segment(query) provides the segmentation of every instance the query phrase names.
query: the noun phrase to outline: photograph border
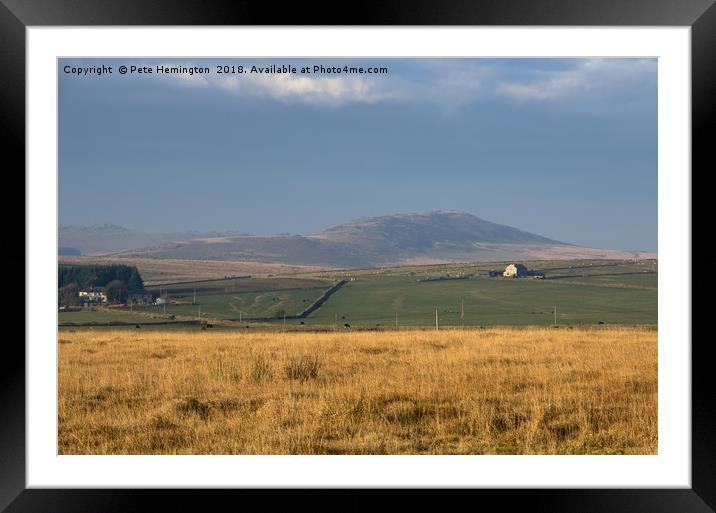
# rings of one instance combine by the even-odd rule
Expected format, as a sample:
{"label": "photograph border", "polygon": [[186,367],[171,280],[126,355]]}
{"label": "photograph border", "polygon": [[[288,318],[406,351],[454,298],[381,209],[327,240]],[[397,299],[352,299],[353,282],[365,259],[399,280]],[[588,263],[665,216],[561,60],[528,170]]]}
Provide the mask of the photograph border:
{"label": "photograph border", "polygon": [[[691,26],[692,98],[692,169],[714,169],[707,128],[713,123],[716,73],[712,66],[716,50],[716,8],[712,1],[648,2],[643,0],[627,2],[564,1],[532,2],[521,0],[476,3],[458,2],[442,3],[439,8],[428,2],[386,2],[371,6],[356,6],[348,19],[321,3],[301,4],[273,13],[269,4],[260,8],[258,2],[216,2],[209,11],[204,2],[158,0],[148,5],[136,1],[0,0],[0,101],[8,179],[20,176],[14,169],[25,168],[25,30],[27,26],[195,25],[501,25],[505,26],[602,25],[637,26],[674,25]],[[0,437],[0,508],[8,507],[6,511],[136,511],[154,509],[153,501],[161,501],[163,509],[200,510],[216,500],[235,500],[237,494],[271,496],[271,501],[286,499],[319,507],[337,506],[340,493],[341,509],[356,509],[362,504],[366,507],[388,491],[355,490],[337,491],[298,490],[289,492],[238,490],[130,490],[26,489],[25,451],[25,351],[7,342],[0,375],[0,392],[4,398]],[[458,491],[474,499],[496,501],[509,510],[528,504],[530,510],[569,511],[712,511],[716,504],[716,448],[713,398],[716,392],[710,372],[706,337],[698,344],[695,336],[692,346],[692,489],[565,490],[554,489]],[[692,170],[692,234],[706,224],[694,209],[697,194],[706,194],[707,188],[693,187],[695,174]],[[403,505],[426,504],[425,489],[401,492]],[[708,265],[703,244],[699,247],[692,238],[692,264]],[[706,290],[714,279],[707,274],[692,284],[692,293]],[[2,256],[6,265],[21,266],[27,271],[24,256]],[[709,307],[706,301],[692,301],[692,320]],[[22,229],[13,240],[25,240],[25,224]],[[25,192],[24,173],[18,185]],[[19,190],[12,184],[6,184],[7,190]],[[11,223],[16,216],[5,215]]]}

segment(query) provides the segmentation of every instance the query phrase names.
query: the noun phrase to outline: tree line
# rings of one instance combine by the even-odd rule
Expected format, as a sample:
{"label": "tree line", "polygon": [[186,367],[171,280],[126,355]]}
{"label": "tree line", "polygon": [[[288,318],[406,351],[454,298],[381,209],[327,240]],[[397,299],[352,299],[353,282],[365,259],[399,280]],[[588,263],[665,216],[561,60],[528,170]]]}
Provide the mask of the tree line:
{"label": "tree line", "polygon": [[86,288],[94,287],[103,288],[109,302],[124,302],[130,292],[144,289],[144,283],[140,273],[136,267],[122,264],[112,264],[108,265],[59,265],[58,270],[58,296],[59,304],[65,306],[76,306],[80,304],[79,291]]}

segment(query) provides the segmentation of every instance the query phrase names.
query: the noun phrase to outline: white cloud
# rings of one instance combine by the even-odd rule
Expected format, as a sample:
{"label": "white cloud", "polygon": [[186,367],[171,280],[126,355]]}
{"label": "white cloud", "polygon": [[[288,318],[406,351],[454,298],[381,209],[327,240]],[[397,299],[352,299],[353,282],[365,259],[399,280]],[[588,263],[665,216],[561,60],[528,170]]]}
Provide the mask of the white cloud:
{"label": "white cloud", "polygon": [[[218,80],[214,80],[213,83],[220,88],[226,91],[234,93],[238,91],[240,87],[240,82],[238,76],[228,76],[222,78]],[[207,81],[207,85],[209,84]]]}
{"label": "white cloud", "polygon": [[550,101],[574,98],[584,99],[602,97],[627,89],[650,77],[655,79],[657,63],[655,59],[589,59],[576,61],[575,66],[566,68],[527,68],[521,71],[511,67],[494,66],[490,61],[464,60],[432,60],[420,60],[408,73],[391,71],[386,75],[351,75],[317,76],[285,73],[281,74],[203,75],[173,75],[179,84],[212,88],[235,95],[264,97],[287,103],[300,103],[337,106],[354,103],[368,104],[387,101],[431,103],[449,112],[478,99],[502,97],[523,101]]}
{"label": "white cloud", "polygon": [[286,74],[236,75],[192,75],[182,74],[172,75],[181,85],[212,87],[231,94],[252,95],[272,98],[280,101],[338,105],[349,103],[374,103],[388,98],[392,95],[384,88],[384,82],[378,77],[369,78],[354,76],[332,77],[314,77],[285,73]]}
{"label": "white cloud", "polygon": [[232,77],[217,79],[216,82],[219,87],[234,92],[239,92],[267,97],[287,102],[301,102],[317,104],[373,103],[386,98],[386,93],[382,92],[374,81],[361,77],[350,76],[342,77],[312,77],[290,74],[278,74],[241,77],[243,78]]}

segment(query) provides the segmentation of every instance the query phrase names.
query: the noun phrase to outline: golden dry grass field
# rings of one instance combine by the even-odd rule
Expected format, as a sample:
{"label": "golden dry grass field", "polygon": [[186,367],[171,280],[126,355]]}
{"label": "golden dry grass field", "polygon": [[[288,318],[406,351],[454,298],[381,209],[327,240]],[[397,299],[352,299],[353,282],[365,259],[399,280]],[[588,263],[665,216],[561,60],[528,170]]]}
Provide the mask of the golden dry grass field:
{"label": "golden dry grass field", "polygon": [[99,330],[61,331],[59,335],[59,453],[64,454],[655,454],[657,450],[657,330],[636,328],[560,329],[539,328],[517,329],[504,328],[475,330],[309,333],[246,333],[199,331]]}

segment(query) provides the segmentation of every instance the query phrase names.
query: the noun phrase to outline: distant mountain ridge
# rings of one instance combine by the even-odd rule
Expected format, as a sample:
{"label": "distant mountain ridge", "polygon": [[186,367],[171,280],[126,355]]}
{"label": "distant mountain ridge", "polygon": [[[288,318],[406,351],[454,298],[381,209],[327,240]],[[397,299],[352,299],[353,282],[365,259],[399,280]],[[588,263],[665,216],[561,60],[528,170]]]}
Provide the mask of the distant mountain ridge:
{"label": "distant mountain ridge", "polygon": [[60,246],[80,249],[85,254],[108,254],[118,257],[251,261],[273,263],[315,265],[344,268],[427,263],[443,263],[461,261],[485,261],[590,258],[654,258],[655,254],[632,251],[586,248],[554,240],[509,226],[490,222],[467,213],[454,211],[435,211],[427,213],[398,214],[363,218],[307,235],[286,234],[261,236],[241,234],[237,232],[181,232],[162,234],[147,234],[112,225],[96,225],[92,227],[60,227]]}
{"label": "distant mountain ridge", "polygon": [[206,232],[194,231],[159,233],[151,233],[132,230],[122,226],[111,224],[96,224],[89,226],[59,225],[59,245],[62,250],[60,254],[75,254],[79,252],[83,255],[98,255],[156,246],[170,242],[176,242],[187,241],[204,237],[211,237],[232,235],[239,235],[239,232]]}

